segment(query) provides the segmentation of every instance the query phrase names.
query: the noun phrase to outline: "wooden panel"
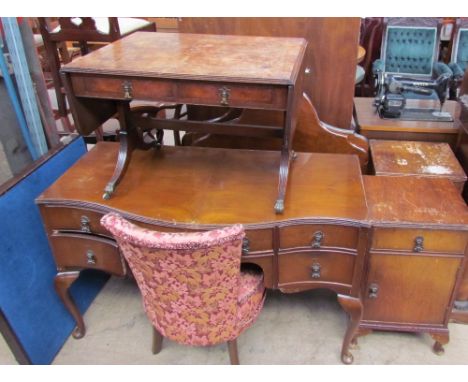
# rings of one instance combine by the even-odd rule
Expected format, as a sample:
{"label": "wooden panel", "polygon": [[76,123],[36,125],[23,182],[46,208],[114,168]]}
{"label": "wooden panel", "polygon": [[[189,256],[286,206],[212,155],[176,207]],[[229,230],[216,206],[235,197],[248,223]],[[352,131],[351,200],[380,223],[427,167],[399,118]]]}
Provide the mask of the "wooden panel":
{"label": "wooden panel", "polygon": [[373,237],[372,248],[377,249],[390,249],[403,250],[412,252],[415,247],[415,239],[419,237],[423,238],[423,252],[442,252],[453,253],[462,255],[464,254],[468,236],[466,232],[447,231],[439,230],[409,229],[389,228],[375,228]]}
{"label": "wooden panel", "polygon": [[335,252],[321,251],[312,251],[303,253],[280,254],[278,262],[279,270],[279,287],[282,288],[290,286],[302,290],[314,288],[326,285],[333,288],[332,284],[336,284],[338,288],[351,287],[354,266],[355,256],[350,254],[343,254]]}
{"label": "wooden panel", "polygon": [[422,178],[403,176],[364,176],[364,182],[368,207],[369,221],[379,223],[392,223],[398,225],[407,224],[428,225],[444,227],[449,227],[453,230],[458,229],[465,229],[468,222],[468,208],[458,191],[451,181],[441,178]]}
{"label": "wooden panel", "polygon": [[449,145],[445,143],[417,142],[411,141],[400,141],[370,140],[370,146],[371,150],[373,167],[376,175],[401,176],[417,176],[446,178],[452,181],[457,188],[461,192],[466,180],[466,176]]}
{"label": "wooden panel", "polygon": [[378,285],[377,298],[370,298],[366,290],[364,302],[364,320],[390,323],[413,324],[426,324],[443,325],[448,311],[446,306],[449,306],[458,270],[461,262],[461,258],[410,256],[371,254],[367,288],[372,284]]}
{"label": "wooden panel", "polygon": [[312,247],[313,243],[316,241],[314,237],[316,233],[320,232],[324,235],[321,241],[321,247],[340,247],[352,249],[357,249],[358,237],[358,228],[335,225],[312,225],[301,225],[284,227],[280,229],[280,248]]}
{"label": "wooden panel", "polygon": [[[51,245],[58,269],[76,269],[89,268],[102,270],[119,276],[126,275],[125,266],[117,245],[113,240],[104,239],[96,236],[88,235],[55,233],[49,237]],[[94,263],[88,261],[88,253],[90,250],[94,259]]]}
{"label": "wooden panel", "polygon": [[321,120],[332,125],[342,128],[349,128],[352,114],[352,105],[357,57],[360,22],[359,18],[229,18],[184,18],[179,20],[179,31],[186,33],[208,33],[232,35],[304,37],[308,42],[305,60],[305,64],[311,73],[304,76],[304,90],[311,98]]}

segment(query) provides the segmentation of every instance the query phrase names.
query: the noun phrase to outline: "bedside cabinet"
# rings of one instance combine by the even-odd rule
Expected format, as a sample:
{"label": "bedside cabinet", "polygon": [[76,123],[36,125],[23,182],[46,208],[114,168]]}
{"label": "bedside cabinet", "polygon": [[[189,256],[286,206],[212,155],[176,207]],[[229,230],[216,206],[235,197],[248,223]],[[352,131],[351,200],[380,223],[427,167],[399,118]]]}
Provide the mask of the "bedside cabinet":
{"label": "bedside cabinet", "polygon": [[461,283],[466,259],[468,209],[455,186],[448,179],[372,176],[365,176],[364,181],[369,211],[368,219],[372,222],[371,242],[367,260],[367,274],[362,283],[362,292],[364,308],[363,319],[360,324],[358,336],[366,334],[374,330],[390,330],[429,333],[435,341],[433,349],[438,355],[444,352],[443,346],[449,342],[449,334],[448,325],[457,289]]}

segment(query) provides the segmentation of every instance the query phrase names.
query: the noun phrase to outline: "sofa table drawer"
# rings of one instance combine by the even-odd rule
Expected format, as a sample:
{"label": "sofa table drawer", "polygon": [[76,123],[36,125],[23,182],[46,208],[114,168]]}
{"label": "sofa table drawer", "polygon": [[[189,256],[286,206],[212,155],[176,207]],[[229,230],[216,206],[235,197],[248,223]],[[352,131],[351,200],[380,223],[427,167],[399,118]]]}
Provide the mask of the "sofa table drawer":
{"label": "sofa table drawer", "polygon": [[425,229],[389,228],[376,228],[373,235],[372,246],[373,249],[401,250],[413,252],[426,252],[449,253],[464,254],[467,241],[467,233],[462,231],[435,230]]}
{"label": "sofa table drawer", "polygon": [[298,225],[285,227],[280,229],[280,248],[293,248],[308,247],[314,249],[318,249],[322,247],[329,247],[353,249],[357,249],[359,233],[359,229],[354,227],[335,225]]}
{"label": "sofa table drawer", "polygon": [[279,254],[279,286],[281,290],[285,289],[293,289],[294,291],[303,290],[320,287],[325,287],[336,290],[340,292],[347,291],[351,288],[353,276],[355,259],[356,255],[352,254],[321,251],[314,251],[310,252],[296,253]]}
{"label": "sofa table drawer", "polygon": [[130,100],[134,99],[152,101],[159,101],[218,106],[287,110],[287,87],[278,85],[254,84],[243,84],[216,82],[211,83],[204,81],[161,79],[123,78],[116,76],[106,76],[98,77],[80,74],[73,74],[71,78],[74,92],[76,96],[93,98]]}
{"label": "sofa table drawer", "polygon": [[89,268],[102,270],[118,276],[124,276],[126,273],[126,266],[120,254],[119,249],[115,241],[91,235],[72,234],[54,233],[49,237],[58,269],[62,270],[72,268]]}

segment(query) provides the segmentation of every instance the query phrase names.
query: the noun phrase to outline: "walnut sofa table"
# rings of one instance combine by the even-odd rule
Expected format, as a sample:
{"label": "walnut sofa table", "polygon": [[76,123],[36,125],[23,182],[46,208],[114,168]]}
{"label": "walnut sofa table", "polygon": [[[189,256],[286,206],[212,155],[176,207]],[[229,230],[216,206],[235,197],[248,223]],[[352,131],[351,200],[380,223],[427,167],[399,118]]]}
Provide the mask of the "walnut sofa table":
{"label": "walnut sofa table", "polygon": [[[110,198],[125,172],[134,146],[142,141],[139,131],[153,128],[248,136],[282,138],[282,143],[279,170],[278,194],[273,207],[278,214],[283,212],[290,165],[294,156],[291,147],[296,121],[298,102],[302,94],[303,60],[307,43],[303,38],[292,38],[137,32],[105,47],[73,61],[62,68],[64,82],[77,130],[83,135],[87,135],[117,112],[120,123],[120,152],[114,173],[105,187],[104,197]],[[167,120],[156,116],[136,117],[130,111],[129,105],[132,100],[153,101],[247,109],[279,110],[285,113],[284,126],[247,125],[220,120],[212,121]]]}
{"label": "walnut sofa table", "polygon": [[[135,150],[131,164],[114,197],[108,200],[102,200],[102,188],[112,172],[119,148],[117,143],[103,142],[98,144],[37,199],[58,269],[55,281],[56,290],[77,323],[73,337],[80,338],[86,333],[83,319],[67,290],[85,268],[99,269],[118,276],[126,275],[127,269],[111,236],[99,223],[101,216],[110,211],[116,211],[141,226],[166,231],[204,230],[236,223],[244,224],[246,231],[242,261],[262,267],[266,287],[289,293],[318,288],[327,288],[337,292],[339,303],[350,316],[349,325],[343,341],[342,360],[350,364],[353,359],[348,347],[356,332],[362,312],[360,293],[360,282],[366,248],[368,227],[365,221],[367,210],[358,156],[299,153],[291,170],[289,190],[286,197],[287,207],[283,215],[276,215],[270,205],[276,198],[277,167],[281,159],[280,152],[183,147],[166,147],[162,150],[152,151]],[[309,174],[321,174],[314,177]]]}

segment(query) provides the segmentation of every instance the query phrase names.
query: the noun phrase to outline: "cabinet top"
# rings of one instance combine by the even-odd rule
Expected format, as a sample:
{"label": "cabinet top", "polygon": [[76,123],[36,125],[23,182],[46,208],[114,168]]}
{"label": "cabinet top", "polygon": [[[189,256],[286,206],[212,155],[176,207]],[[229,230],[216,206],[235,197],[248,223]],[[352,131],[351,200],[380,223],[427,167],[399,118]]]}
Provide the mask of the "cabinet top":
{"label": "cabinet top", "polygon": [[468,230],[468,208],[457,189],[449,179],[443,178],[424,178],[404,176],[364,176],[364,184],[368,207],[368,218],[371,223],[388,223],[392,225],[404,224],[413,224],[422,226],[431,225],[450,228],[457,225],[460,229]]}
{"label": "cabinet top", "polygon": [[376,175],[410,175],[440,177],[444,177],[455,181],[464,182],[467,178],[463,169],[459,163],[450,147],[447,143],[402,141],[370,140],[370,147],[374,167]]}
{"label": "cabinet top", "polygon": [[135,150],[126,173],[110,200],[102,200],[103,190],[113,172],[118,152],[118,143],[104,142],[98,144],[84,156],[38,198],[37,203],[92,208],[104,211],[112,210],[161,224],[194,228],[200,225],[215,226],[239,223],[261,228],[270,227],[275,224],[293,224],[316,220],[362,225],[365,220],[367,211],[359,163],[356,156],[335,154],[298,153],[297,157],[291,164],[284,214],[276,215],[273,206],[277,196],[279,152],[166,146],[156,151]]}
{"label": "cabinet top", "polygon": [[223,81],[288,85],[295,83],[302,63],[307,43],[304,38],[241,36],[173,33],[136,32],[122,39],[112,43],[85,56],[77,58],[62,68],[63,72],[70,72],[149,77],[200,80]]}

